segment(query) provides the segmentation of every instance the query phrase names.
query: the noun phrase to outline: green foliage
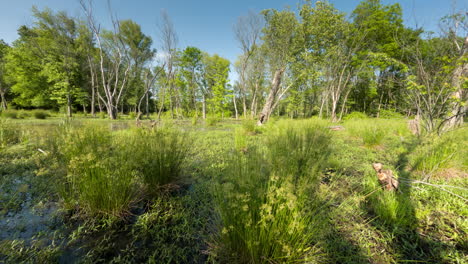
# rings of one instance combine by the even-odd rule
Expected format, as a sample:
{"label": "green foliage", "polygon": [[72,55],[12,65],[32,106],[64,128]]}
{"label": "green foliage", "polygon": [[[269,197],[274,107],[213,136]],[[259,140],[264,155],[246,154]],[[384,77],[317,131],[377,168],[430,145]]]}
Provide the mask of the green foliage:
{"label": "green foliage", "polygon": [[194,126],[198,124],[198,119],[199,119],[197,115],[194,115],[191,120],[192,127],[193,126]]}

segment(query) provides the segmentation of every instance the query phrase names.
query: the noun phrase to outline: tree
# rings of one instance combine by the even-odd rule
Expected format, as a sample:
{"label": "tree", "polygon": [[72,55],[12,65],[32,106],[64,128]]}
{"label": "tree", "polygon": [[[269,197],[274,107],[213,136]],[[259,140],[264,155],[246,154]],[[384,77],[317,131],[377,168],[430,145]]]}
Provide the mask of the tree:
{"label": "tree", "polygon": [[201,92],[198,87],[199,79],[201,76],[202,60],[203,54],[201,50],[195,47],[189,47],[191,46],[185,48],[182,52],[180,59],[181,74],[183,78],[186,89],[185,94],[187,99],[185,103],[188,112],[190,108],[198,113],[197,104],[198,97]]}
{"label": "tree", "polygon": [[451,95],[451,105],[446,117],[447,122],[444,126],[445,129],[450,129],[462,124],[468,108],[468,95],[467,91],[468,87],[468,12],[460,12],[446,17],[442,19],[443,24],[445,27],[444,29],[447,39],[453,43],[455,54],[453,60],[453,72],[451,80],[453,91]]}
{"label": "tree", "polygon": [[9,89],[8,85],[7,85],[5,76],[6,74],[5,66],[6,62],[6,56],[8,52],[10,47],[2,40],[0,40],[0,98],[1,102],[0,107],[1,110],[7,110],[8,106],[7,102],[6,95]]}
{"label": "tree", "polygon": [[51,99],[55,100],[59,105],[66,105],[67,113],[68,118],[72,116],[72,102],[74,98],[78,98],[83,92],[81,85],[80,58],[77,48],[77,44],[78,30],[74,19],[69,17],[66,13],[62,12],[54,14],[49,8],[43,11],[33,8],[33,13],[37,20],[33,29],[36,33],[35,42],[42,55],[43,66],[42,74],[46,76],[50,85],[51,91]]}
{"label": "tree", "polygon": [[175,63],[177,56],[177,46],[178,40],[176,32],[173,24],[171,20],[166,11],[163,10],[161,13],[161,22],[159,30],[160,30],[162,45],[162,50],[165,61],[166,68],[167,68],[165,76],[166,82],[164,89],[162,92],[162,98],[159,99],[160,103],[160,107],[158,113],[158,119],[160,118],[164,105],[167,94],[168,96],[170,106],[171,114],[173,118],[175,117],[174,112],[174,108],[178,117],[179,115],[178,110],[180,107],[179,92],[175,84],[175,79],[176,75],[175,68]]}
{"label": "tree", "polygon": [[[204,54],[203,60],[204,68],[203,66],[204,90],[204,96],[210,98],[206,99],[204,97],[204,104],[209,103],[209,107],[212,113],[223,115],[229,101],[227,97],[228,94],[227,87],[229,72],[230,61],[224,58],[223,58],[216,54],[212,56]],[[204,109],[204,116],[206,116],[206,106],[202,109]]]}
{"label": "tree", "polygon": [[288,10],[281,11],[273,10],[266,10],[261,13],[265,16],[266,25],[263,30],[263,48],[265,51],[272,76],[271,83],[271,88],[259,117],[258,124],[260,125],[266,122],[274,109],[275,102],[281,97],[280,94],[281,81],[288,65],[292,62],[296,46],[296,39],[298,27],[298,22],[293,12]]}
{"label": "tree", "polygon": [[104,98],[100,96],[99,98],[105,105],[110,119],[116,119],[119,105],[128,82],[132,65],[129,55],[129,48],[123,39],[124,35],[121,32],[120,23],[112,15],[113,31],[101,31],[100,26],[95,19],[93,13],[92,1],[90,0],[86,3],[85,0],[79,0],[82,8],[86,15],[88,21],[88,25],[95,38],[99,52],[99,66],[102,89],[104,93]]}
{"label": "tree", "polygon": [[258,49],[258,42],[260,37],[262,26],[262,20],[261,16],[250,11],[246,16],[239,17],[237,22],[234,28],[235,37],[239,43],[243,53],[239,58],[237,68],[239,75],[239,85],[238,85],[242,102],[244,119],[247,115],[247,80],[246,71],[248,67],[249,62],[251,58]]}

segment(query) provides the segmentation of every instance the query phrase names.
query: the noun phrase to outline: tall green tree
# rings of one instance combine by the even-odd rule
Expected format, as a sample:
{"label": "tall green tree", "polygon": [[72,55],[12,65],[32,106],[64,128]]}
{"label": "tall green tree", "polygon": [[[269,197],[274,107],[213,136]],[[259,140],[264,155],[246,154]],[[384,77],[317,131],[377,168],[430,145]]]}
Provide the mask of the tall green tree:
{"label": "tall green tree", "polygon": [[279,98],[282,78],[289,64],[293,61],[297,46],[297,39],[299,24],[293,11],[287,10],[279,11],[270,9],[262,12],[265,18],[266,24],[263,30],[263,45],[262,47],[265,51],[267,58],[269,67],[272,74],[271,83],[271,88],[266,99],[262,110],[259,116],[258,124],[263,124],[268,120]]}
{"label": "tall green tree", "polygon": [[0,105],[0,109],[5,111],[8,107],[7,101],[7,97],[6,96],[9,89],[5,76],[6,74],[5,66],[6,62],[6,58],[7,52],[8,52],[10,47],[2,40],[0,40],[0,101],[1,99]]}

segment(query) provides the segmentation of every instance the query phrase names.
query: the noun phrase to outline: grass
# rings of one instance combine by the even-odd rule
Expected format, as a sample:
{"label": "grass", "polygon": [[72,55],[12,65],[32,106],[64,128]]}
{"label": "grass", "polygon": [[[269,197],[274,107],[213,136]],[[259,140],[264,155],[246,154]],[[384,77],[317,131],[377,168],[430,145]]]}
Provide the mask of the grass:
{"label": "grass", "polygon": [[[0,156],[0,262],[13,263],[29,262],[196,263],[385,263],[413,262],[424,263],[464,263],[468,261],[466,238],[468,232],[466,203],[460,196],[466,198],[467,178],[466,127],[438,137],[417,137],[408,132],[406,120],[398,118],[384,119],[348,119],[341,124],[345,130],[329,131],[329,121],[319,119],[297,120],[276,120],[258,128],[253,121],[222,120],[212,126],[192,125],[190,120],[162,120],[157,129],[135,128],[134,122],[103,120],[77,117],[64,123],[59,119],[52,117],[45,120],[31,119],[4,119],[0,131],[6,135]],[[12,231],[3,224],[24,213],[46,212],[51,205],[58,208],[49,224],[34,231],[28,222],[19,221]],[[380,162],[400,180],[401,188],[396,192],[383,191],[371,166],[372,162]],[[428,182],[408,182],[421,179],[429,173]]]}
{"label": "grass", "polygon": [[468,167],[468,159],[465,158],[468,156],[468,144],[467,146],[468,138],[465,128],[447,133],[439,137],[433,135],[425,139],[423,143],[411,157],[411,169],[429,178],[433,174],[448,168],[459,168],[464,172]]}
{"label": "grass", "polygon": [[33,111],[33,116],[37,119],[45,119],[50,116],[47,112],[40,110],[37,110]]}
{"label": "grass", "polygon": [[21,137],[22,131],[14,124],[13,124],[7,120],[3,119],[0,119],[0,150],[5,147],[9,145],[12,145],[17,144],[21,141],[22,137],[22,135]]}
{"label": "grass", "polygon": [[144,182],[150,190],[157,190],[160,186],[175,182],[182,174],[183,163],[189,152],[189,147],[188,143],[190,140],[187,133],[171,129],[161,129],[159,130],[136,130],[131,132],[129,136],[130,152],[128,153],[133,153],[137,169],[140,175],[142,175]]}
{"label": "grass", "polygon": [[310,261],[315,258],[314,248],[311,244],[314,234],[313,229],[310,225],[313,214],[306,209],[313,194],[309,191],[316,189],[318,172],[329,152],[327,151],[329,136],[324,129],[306,122],[295,127],[281,128],[284,124],[279,125],[280,129],[267,136],[266,148],[261,144],[250,146],[246,150],[236,153],[223,173],[222,182],[215,187],[216,206],[220,219],[220,232],[215,239],[216,246],[213,250],[220,258],[228,262],[250,263]]}
{"label": "grass", "polygon": [[100,215],[123,216],[128,215],[132,206],[140,197],[139,185],[145,185],[148,192],[155,193],[160,186],[174,182],[180,176],[184,159],[188,152],[184,134],[168,129],[154,130],[139,129],[112,132],[105,128],[94,125],[84,125],[83,127],[69,126],[64,128],[62,139],[59,143],[57,156],[66,166],[67,173],[62,194],[65,201],[71,208],[76,206],[88,213],[94,215]]}

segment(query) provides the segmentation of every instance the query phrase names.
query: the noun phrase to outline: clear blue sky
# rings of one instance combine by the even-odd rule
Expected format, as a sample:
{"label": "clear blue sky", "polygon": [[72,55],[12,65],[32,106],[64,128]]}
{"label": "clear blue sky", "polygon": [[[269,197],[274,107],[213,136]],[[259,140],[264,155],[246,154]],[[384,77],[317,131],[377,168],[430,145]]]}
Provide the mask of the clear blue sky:
{"label": "clear blue sky", "polygon": [[[179,39],[179,48],[183,48],[189,45],[197,47],[212,54],[217,53],[233,62],[240,52],[233,33],[232,28],[239,16],[245,14],[250,10],[259,11],[270,8],[281,9],[289,5],[294,11],[303,0],[111,0],[112,7],[119,19],[132,19],[141,25],[144,33],[153,37],[155,47],[159,49],[157,22],[162,9],[166,10],[173,22]],[[54,10],[65,10],[71,16],[83,16],[77,0],[0,0],[0,38],[10,43],[17,38],[16,30],[21,24],[31,25],[33,20],[31,16],[31,7],[35,5],[40,8],[48,7]],[[441,17],[450,13],[454,2],[457,9],[468,9],[468,0],[381,0],[385,4],[399,2],[403,8],[405,22],[409,27],[421,26],[427,30],[438,31],[438,22]],[[94,0],[96,19],[108,28],[109,22],[106,0]],[[330,0],[338,9],[349,14],[360,1],[356,0]]]}

